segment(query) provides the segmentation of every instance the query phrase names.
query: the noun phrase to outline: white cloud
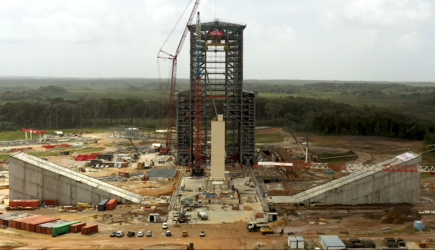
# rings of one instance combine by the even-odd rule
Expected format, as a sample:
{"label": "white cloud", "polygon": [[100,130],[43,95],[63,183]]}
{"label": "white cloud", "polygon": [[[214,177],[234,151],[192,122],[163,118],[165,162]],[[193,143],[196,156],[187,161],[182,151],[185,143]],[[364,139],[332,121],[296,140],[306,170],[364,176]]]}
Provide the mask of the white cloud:
{"label": "white cloud", "polygon": [[380,27],[394,27],[398,28],[411,26],[422,22],[429,21],[433,15],[434,9],[434,2],[426,0],[333,0],[333,8],[337,8],[337,11],[326,12],[327,20],[332,21],[336,20],[337,15],[343,22],[359,27],[367,28]]}
{"label": "white cloud", "polygon": [[410,32],[402,35],[400,37],[397,42],[399,47],[399,48],[407,50],[413,52],[411,51],[416,51],[420,49],[424,41],[422,35],[416,32]]}

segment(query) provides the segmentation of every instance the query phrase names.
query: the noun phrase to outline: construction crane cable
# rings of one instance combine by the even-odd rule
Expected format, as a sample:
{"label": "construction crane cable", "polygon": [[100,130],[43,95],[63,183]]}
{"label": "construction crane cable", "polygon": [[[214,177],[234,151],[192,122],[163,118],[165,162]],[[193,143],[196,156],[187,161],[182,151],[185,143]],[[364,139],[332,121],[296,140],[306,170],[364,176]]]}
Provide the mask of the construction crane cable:
{"label": "construction crane cable", "polygon": [[162,52],[166,54],[169,54],[163,51],[162,50],[173,33],[175,29],[178,25],[182,18],[186,12],[191,2],[193,2],[192,0],[190,1],[189,2],[179,18],[174,26],[170,32],[168,36],[165,40],[163,44],[159,50],[158,55],[157,57],[160,58],[162,57],[159,57],[160,53]]}

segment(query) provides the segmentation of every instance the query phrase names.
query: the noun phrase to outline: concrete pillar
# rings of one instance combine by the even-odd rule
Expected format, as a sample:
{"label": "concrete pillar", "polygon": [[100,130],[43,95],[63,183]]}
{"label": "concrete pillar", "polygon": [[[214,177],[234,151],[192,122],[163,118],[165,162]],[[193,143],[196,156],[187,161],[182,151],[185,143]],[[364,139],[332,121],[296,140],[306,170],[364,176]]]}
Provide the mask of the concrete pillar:
{"label": "concrete pillar", "polygon": [[217,121],[211,121],[211,179],[225,179],[225,123],[223,119],[223,115],[218,115]]}

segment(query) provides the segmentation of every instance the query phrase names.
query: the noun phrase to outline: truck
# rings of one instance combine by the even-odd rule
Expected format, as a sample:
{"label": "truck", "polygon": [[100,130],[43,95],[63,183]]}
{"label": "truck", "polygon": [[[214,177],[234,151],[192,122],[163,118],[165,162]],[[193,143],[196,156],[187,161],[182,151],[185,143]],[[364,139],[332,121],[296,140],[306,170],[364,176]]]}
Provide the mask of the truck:
{"label": "truck", "polygon": [[197,212],[198,219],[199,218],[202,220],[206,220],[208,219],[208,215],[203,211],[199,210]]}
{"label": "truck", "polygon": [[258,218],[254,221],[248,222],[247,228],[250,232],[257,231],[261,231],[259,230],[266,227],[270,224],[269,223],[266,218]]}

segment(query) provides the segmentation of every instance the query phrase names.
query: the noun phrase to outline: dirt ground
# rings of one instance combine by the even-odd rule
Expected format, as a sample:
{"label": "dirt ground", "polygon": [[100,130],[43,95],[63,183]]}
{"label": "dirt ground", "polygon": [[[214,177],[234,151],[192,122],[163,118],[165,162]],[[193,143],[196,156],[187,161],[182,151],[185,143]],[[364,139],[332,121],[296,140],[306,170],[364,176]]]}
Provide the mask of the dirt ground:
{"label": "dirt ground", "polygon": [[[318,207],[299,209],[292,207],[280,208],[279,214],[286,213],[290,222],[284,228],[284,235],[273,236],[269,235],[264,236],[257,232],[248,232],[245,221],[230,223],[168,225],[173,234],[173,237],[166,237],[160,223],[147,223],[146,219],[151,210],[132,205],[123,205],[113,211],[99,212],[92,210],[75,213],[60,213],[55,209],[42,209],[30,212],[68,220],[79,220],[91,224],[98,223],[100,232],[93,235],[68,234],[53,238],[54,237],[13,229],[0,229],[0,249],[19,248],[108,249],[138,248],[147,249],[185,249],[185,243],[193,242],[196,249],[254,249],[258,247],[272,249],[283,249],[287,242],[287,233],[292,232],[307,239],[312,239],[317,247],[319,235],[324,234],[339,235],[342,239],[353,238],[372,238],[378,247],[382,247],[380,240],[385,237],[402,237],[411,247],[414,241],[426,239],[434,236],[433,232],[411,232],[409,228],[413,222],[405,222],[401,224],[380,223],[378,220],[365,218],[367,213],[382,213],[392,205],[333,207]],[[403,152],[391,150],[407,148],[411,151],[422,146],[422,142],[378,137],[340,136],[310,136],[310,147],[314,150],[334,152],[343,152],[351,150],[357,153],[359,158],[349,163],[361,163],[366,164],[375,163]],[[291,173],[286,173],[289,181],[266,184],[271,195],[290,195],[330,180],[331,176],[319,170],[305,170],[298,169]],[[143,195],[171,195],[177,180],[172,181],[138,181],[118,182],[113,184]],[[280,154],[285,155],[288,148],[298,153],[299,148],[292,137],[278,128],[259,130],[259,134],[283,133],[285,137],[284,141],[276,144]],[[110,232],[119,230],[126,231],[153,231],[153,237],[117,238],[109,238]],[[96,144],[87,145],[105,147],[105,152],[118,150],[119,146],[112,146],[113,142],[121,139],[107,137],[107,134],[96,133],[88,136],[102,139]],[[435,176],[422,179],[422,196],[435,200]],[[94,177],[116,174],[120,171],[137,172],[134,165],[126,169],[105,168],[100,172],[85,173]],[[68,156],[53,156],[48,159],[65,167],[74,165],[83,166],[84,162],[76,162]],[[434,203],[423,202],[412,206],[419,211],[435,211]],[[421,219],[426,226],[435,225],[435,215],[423,215]],[[150,146],[157,140],[135,140],[136,145]],[[149,160],[158,156],[154,154],[147,154],[140,160]],[[181,236],[183,229],[190,233],[186,239]],[[164,168],[175,167],[170,164],[161,164],[158,166]],[[203,238],[199,237],[199,231],[205,231],[207,236]],[[7,191],[2,188],[0,195],[7,195]],[[109,216],[106,220],[101,217],[105,212]],[[250,204],[246,203],[246,211],[250,211]],[[380,231],[384,227],[390,227],[390,230]],[[303,140],[304,134],[297,135]],[[133,212],[138,216],[129,217]],[[291,159],[290,153],[285,160]],[[96,220],[93,215],[99,215]]]}

